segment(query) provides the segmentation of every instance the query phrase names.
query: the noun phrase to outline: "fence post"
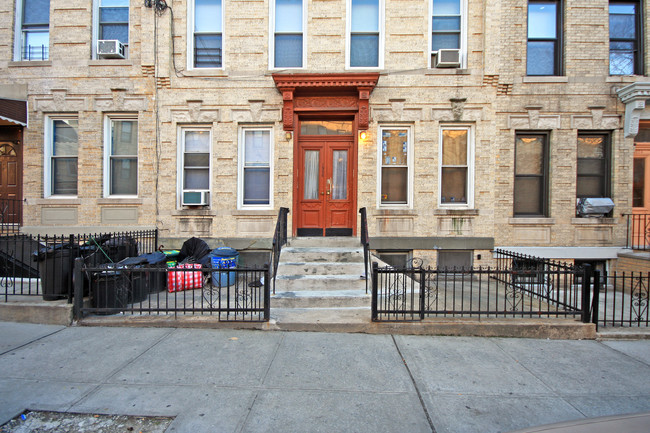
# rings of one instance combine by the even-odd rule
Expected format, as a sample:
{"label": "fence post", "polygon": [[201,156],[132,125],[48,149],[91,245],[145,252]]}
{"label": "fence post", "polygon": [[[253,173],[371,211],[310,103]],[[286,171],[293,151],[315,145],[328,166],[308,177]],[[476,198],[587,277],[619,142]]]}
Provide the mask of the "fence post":
{"label": "fence post", "polygon": [[371,310],[371,321],[377,321],[378,316],[377,312],[378,290],[378,264],[375,262],[373,262],[372,267],[372,287]]}
{"label": "fence post", "polygon": [[73,277],[72,280],[74,287],[74,299],[73,312],[74,318],[78,320],[82,318],[83,296],[84,280],[83,273],[82,269],[84,262],[83,258],[76,258],[74,261]]}
{"label": "fence post", "polygon": [[[75,236],[71,234],[69,237],[70,252],[67,266],[68,272],[73,269],[75,257],[77,257],[78,248],[79,248],[75,240]],[[71,304],[73,299],[73,283],[71,279],[68,283],[67,291],[68,299],[68,304]],[[62,241],[63,244],[63,238]]]}
{"label": "fence post", "polygon": [[423,320],[425,315],[425,310],[426,282],[425,283],[426,274],[424,269],[421,265],[420,268],[420,320]]}
{"label": "fence post", "polygon": [[582,279],[582,293],[581,298],[582,316],[581,318],[583,323],[590,323],[590,288],[592,276],[592,269],[591,265],[587,264],[584,267]]}
{"label": "fence post", "polygon": [[[592,323],[596,325],[596,331],[598,331],[599,307],[600,285],[600,271],[596,270],[593,277],[594,281],[593,294],[591,312],[592,317],[591,318]],[[607,278],[605,273],[605,283]]]}
{"label": "fence post", "polygon": [[265,281],[264,288],[264,319],[267,323],[270,319],[270,304],[271,300],[270,291],[270,286],[271,282],[270,277],[269,267],[268,263],[264,265],[264,283]]}

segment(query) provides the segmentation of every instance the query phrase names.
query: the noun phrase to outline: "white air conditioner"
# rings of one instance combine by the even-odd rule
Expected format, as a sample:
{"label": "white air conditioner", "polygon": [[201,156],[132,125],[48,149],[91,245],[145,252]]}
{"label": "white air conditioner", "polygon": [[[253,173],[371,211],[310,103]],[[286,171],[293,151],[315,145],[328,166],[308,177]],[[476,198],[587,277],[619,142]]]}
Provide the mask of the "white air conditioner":
{"label": "white air conditioner", "polygon": [[100,58],[110,58],[125,59],[125,50],[124,45],[117,40],[97,40],[97,56]]}
{"label": "white air conditioner", "polygon": [[456,68],[460,67],[460,49],[439,49],[435,58],[435,68]]}
{"label": "white air conditioner", "polygon": [[209,191],[184,191],[182,197],[182,205],[187,206],[205,206],[209,204]]}
{"label": "white air conditioner", "polygon": [[610,213],[614,207],[614,201],[610,198],[582,198],[577,200],[577,215],[580,217],[602,217],[605,215]]}

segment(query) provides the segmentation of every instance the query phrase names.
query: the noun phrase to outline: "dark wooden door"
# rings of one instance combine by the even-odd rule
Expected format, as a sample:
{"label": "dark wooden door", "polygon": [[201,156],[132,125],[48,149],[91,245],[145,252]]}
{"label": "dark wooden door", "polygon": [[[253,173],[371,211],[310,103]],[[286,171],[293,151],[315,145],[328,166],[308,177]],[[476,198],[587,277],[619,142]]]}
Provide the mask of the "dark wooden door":
{"label": "dark wooden door", "polygon": [[0,141],[0,223],[7,224],[17,224],[21,222],[22,200],[21,182],[22,176],[20,158],[20,147],[16,143],[4,141]]}

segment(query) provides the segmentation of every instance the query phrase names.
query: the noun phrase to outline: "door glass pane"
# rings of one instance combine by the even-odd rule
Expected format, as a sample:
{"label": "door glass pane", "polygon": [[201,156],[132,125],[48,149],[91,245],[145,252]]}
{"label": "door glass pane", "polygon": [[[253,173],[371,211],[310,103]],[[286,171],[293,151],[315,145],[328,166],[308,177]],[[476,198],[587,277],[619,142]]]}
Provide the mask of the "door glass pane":
{"label": "door glass pane", "polygon": [[633,177],[633,207],[645,207],[644,199],[645,191],[645,158],[634,158]]}
{"label": "door glass pane", "polygon": [[305,153],[304,182],[304,200],[313,200],[318,199],[319,181],[319,151],[315,150],[307,150]]}
{"label": "door glass pane", "polygon": [[347,178],[348,156],[348,151],[343,150],[333,152],[333,172],[332,176],[333,180],[332,191],[331,195],[333,200],[343,200],[347,199]]}
{"label": "door glass pane", "polygon": [[301,135],[351,135],[353,127],[352,121],[338,120],[319,121],[315,120],[301,120]]}
{"label": "door glass pane", "polygon": [[400,204],[407,203],[407,180],[408,172],[406,167],[382,167],[381,203],[386,204]]}

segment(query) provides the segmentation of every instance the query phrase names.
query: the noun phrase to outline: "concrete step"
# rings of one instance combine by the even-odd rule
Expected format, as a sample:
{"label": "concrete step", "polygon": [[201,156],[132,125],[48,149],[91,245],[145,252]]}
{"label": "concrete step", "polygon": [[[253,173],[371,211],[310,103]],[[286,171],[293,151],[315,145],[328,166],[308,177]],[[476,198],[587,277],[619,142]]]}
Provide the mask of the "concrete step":
{"label": "concrete step", "polygon": [[365,279],[363,279],[361,274],[345,275],[276,275],[276,291],[322,291],[345,290],[359,290],[363,288],[365,292]]}
{"label": "concrete step", "polygon": [[364,266],[363,262],[344,263],[336,262],[280,262],[278,268],[278,274],[281,275],[342,275],[364,275]]}
{"label": "concrete step", "polygon": [[304,308],[308,309],[315,308],[331,308],[370,307],[371,297],[365,293],[365,286],[363,290],[313,291],[276,291],[276,294],[271,296],[271,306],[272,310],[276,308]]}
{"label": "concrete step", "polygon": [[284,247],[281,252],[280,263],[287,262],[293,263],[300,262],[319,262],[328,263],[332,262],[345,263],[363,263],[363,250],[360,248],[336,247]]}
{"label": "concrete step", "polygon": [[356,237],[296,237],[288,240],[288,246],[293,247],[347,247],[356,248],[360,246],[360,240]]}

